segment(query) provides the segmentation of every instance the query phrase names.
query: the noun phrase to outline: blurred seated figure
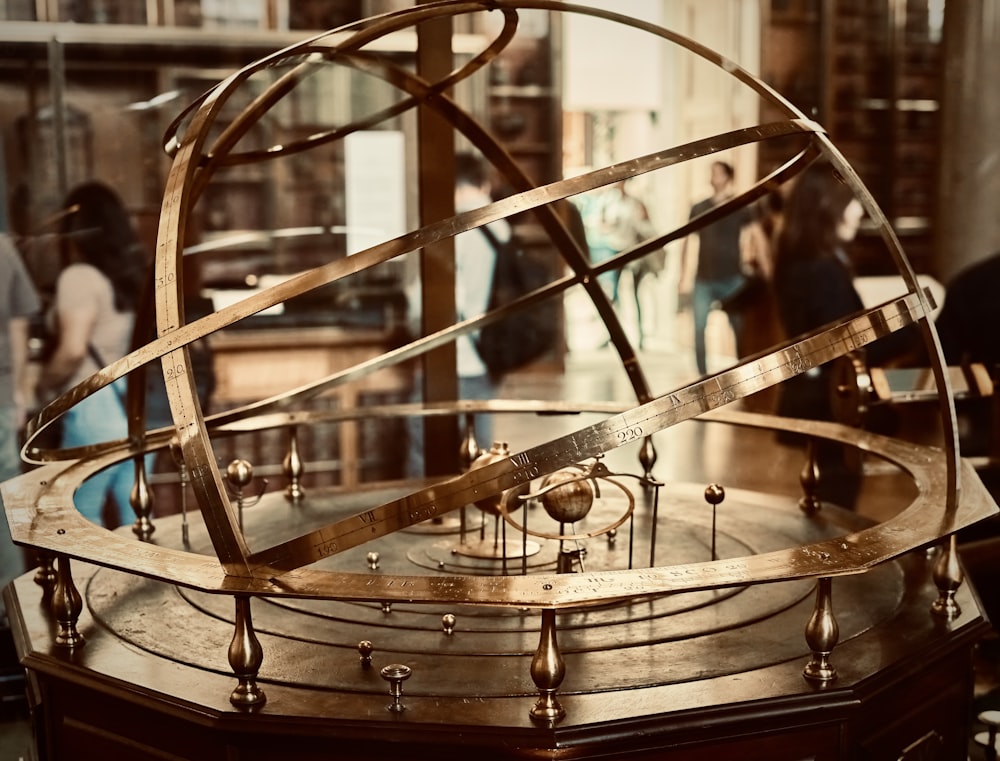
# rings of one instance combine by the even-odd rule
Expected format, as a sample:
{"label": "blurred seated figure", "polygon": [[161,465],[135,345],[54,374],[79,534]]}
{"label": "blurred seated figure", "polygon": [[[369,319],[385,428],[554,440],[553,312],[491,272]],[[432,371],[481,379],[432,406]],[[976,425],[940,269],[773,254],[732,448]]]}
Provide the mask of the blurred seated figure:
{"label": "blurred seated figure", "polygon": [[1000,364],[1000,332],[995,329],[1000,322],[1000,301],[996,295],[1000,282],[1000,251],[988,257],[966,268],[953,278],[947,287],[944,304],[935,324],[940,340],[946,363],[950,365],[981,363],[993,371],[996,365]]}
{"label": "blurred seated figure", "polygon": [[[1000,251],[963,269],[948,283],[942,308],[935,322],[945,360],[948,365],[960,365],[967,368],[974,363],[981,364],[987,371],[994,384],[993,397],[978,400],[974,409],[970,409],[964,419],[967,425],[959,427],[963,439],[962,456],[988,455],[994,461],[1000,451],[1000,410],[998,406],[996,386],[998,379],[997,369],[1000,364],[1000,336],[996,328],[1000,320],[1000,304],[997,299],[997,291],[1000,286]],[[980,468],[980,475],[989,490],[995,495],[1000,494],[1000,475],[995,467]],[[996,528],[995,521],[988,521],[992,528]]]}

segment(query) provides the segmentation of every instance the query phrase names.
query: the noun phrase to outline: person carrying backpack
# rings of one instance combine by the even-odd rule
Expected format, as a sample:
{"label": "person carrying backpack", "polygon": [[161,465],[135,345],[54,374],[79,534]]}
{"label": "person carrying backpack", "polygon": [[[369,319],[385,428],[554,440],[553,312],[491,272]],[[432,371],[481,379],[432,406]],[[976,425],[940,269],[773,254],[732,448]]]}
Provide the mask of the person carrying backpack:
{"label": "person carrying backpack", "polygon": [[[455,237],[455,307],[458,320],[470,319],[486,312],[490,299],[496,252],[490,240],[479,230],[470,230]],[[465,400],[488,400],[496,397],[501,378],[492,375],[476,347],[477,331],[459,337],[456,341],[456,363],[459,398]],[[491,187],[486,165],[477,155],[461,152],[455,156],[455,206],[457,214],[491,204]],[[408,421],[408,437],[407,476],[424,475],[423,448],[423,421],[418,417]],[[491,415],[475,415],[475,437],[480,448],[488,449],[493,442],[493,423]],[[506,220],[501,219],[488,224],[490,232],[501,245],[511,239],[512,229]],[[419,392],[421,385],[418,381],[414,388]],[[411,309],[415,304],[415,299],[410,298]]]}

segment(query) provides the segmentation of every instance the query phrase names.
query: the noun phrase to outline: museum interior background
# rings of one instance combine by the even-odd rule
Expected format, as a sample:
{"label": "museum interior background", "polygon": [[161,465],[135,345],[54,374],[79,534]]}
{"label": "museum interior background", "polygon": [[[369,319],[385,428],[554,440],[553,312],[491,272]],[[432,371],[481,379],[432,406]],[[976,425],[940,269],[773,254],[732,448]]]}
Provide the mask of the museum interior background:
{"label": "museum interior background", "polygon": [[[950,11],[957,19],[946,27],[944,2],[729,2],[700,7],[693,3],[634,0],[626,11],[693,37],[755,73],[823,124],[890,217],[916,270],[944,282],[963,266],[997,249],[993,209],[980,210],[975,199],[993,194],[965,192],[968,184],[995,189],[996,178],[980,167],[989,142],[978,125],[990,124],[995,107],[987,92],[969,90],[969,82],[989,82],[991,62],[975,9]],[[182,105],[237,66],[302,37],[296,30],[318,29],[408,4],[352,2],[317,11],[319,4],[266,2],[259,4],[146,2],[110,3],[7,2],[4,29],[2,98],[5,190],[12,227],[36,231],[65,188],[85,177],[98,177],[120,190],[152,248],[162,186],[169,162],[158,145],[164,129]],[[691,67],[690,62],[649,44],[635,46],[628,61],[615,54],[617,39],[594,40],[599,31],[579,19],[550,23],[542,14],[526,15],[520,49],[508,51],[490,82],[471,82],[458,96],[495,131],[539,183],[766,116],[757,100]],[[283,250],[305,244],[252,236],[254,232],[293,228],[317,216],[333,224],[346,224],[345,169],[325,176],[306,162],[288,167],[235,171],[215,198],[206,199],[201,231],[192,233],[192,245],[209,245],[226,235],[231,240],[203,265],[202,285],[222,300],[226,291],[287,274],[295,257]],[[302,134],[327,115],[309,109],[360,112],[388,96],[369,85],[347,96],[339,82],[328,82],[329,98],[319,91],[268,124],[260,144]],[[685,218],[692,202],[708,193],[707,171],[694,165],[668,185],[637,179],[632,190],[645,200],[656,227],[666,230]],[[665,322],[648,331],[667,348],[684,350],[685,332],[673,324],[678,256],[673,255],[658,282],[656,318]],[[727,157],[736,164],[738,186],[746,186],[771,169],[772,158],[753,149]],[[228,373],[223,359],[220,398],[252,398],[258,390],[229,385],[248,381],[243,372]],[[51,288],[57,267],[51,256],[36,252],[30,263],[43,291]],[[403,276],[386,272],[385,280],[367,294],[365,308],[375,314],[392,296],[378,292]],[[412,196],[392,204],[396,229],[411,225],[415,209]],[[586,347],[603,339],[569,321],[568,347]],[[460,56],[476,44],[463,36],[487,30],[459,29],[454,47]],[[686,98],[682,112],[663,113],[661,104],[680,91]],[[413,124],[399,123],[406,146],[397,148],[412,161]],[[54,143],[56,116],[65,122],[63,142]],[[412,56],[412,41],[399,40],[399,57]],[[276,326],[297,321],[287,316],[270,321]],[[129,24],[129,35],[121,35],[116,24]],[[52,29],[45,23],[73,23]]]}
{"label": "museum interior background", "polygon": [[[996,125],[1000,119],[1000,14],[988,0],[724,0],[626,0],[604,6],[668,27],[736,60],[824,126],[884,210],[916,272],[943,293],[954,274],[1000,250]],[[304,0],[124,0],[118,1],[0,0],[0,224],[20,238],[25,260],[43,296],[50,297],[59,266],[50,221],[69,187],[95,177],[119,190],[152,253],[170,160],[161,145],[164,132],[184,106],[239,67],[322,30],[414,4],[390,0],[311,2]],[[456,87],[456,99],[493,131],[538,185],[774,117],[759,98],[667,49],[570,15],[524,12],[517,40],[485,77],[471,78]],[[186,240],[201,264],[189,284],[219,308],[330,259],[344,256],[418,226],[420,188],[405,183],[419,155],[417,117],[408,112],[373,130],[288,161],[232,167],[209,188]],[[212,334],[216,410],[250,403],[380,354],[390,347],[406,317],[406,288],[418,264],[413,258],[390,262],[343,287],[335,284]],[[312,488],[355,485],[398,476],[406,434],[397,420],[373,419],[311,426],[299,440]],[[662,271],[619,305],[630,336],[675,385],[696,380],[689,314],[677,298],[681,242],[668,245]],[[613,395],[628,390],[603,359],[608,335],[586,301],[569,294],[564,303],[562,341],[558,349],[503,384],[505,397],[560,394],[593,378]],[[260,148],[302,138],[328,122],[374,111],[391,103],[394,94],[365,78],[338,70],[314,79],[254,127],[247,144]],[[708,195],[708,159],[689,162],[663,182],[658,175],[636,178],[629,187],[644,200],[656,229],[669,230],[686,221],[692,203]],[[412,378],[404,368],[392,367],[311,402],[317,410],[407,401]],[[220,460],[239,456],[264,463],[257,475],[281,478],[284,441],[276,432],[264,431],[218,450]],[[783,161],[763,142],[730,152],[739,187],[748,187]],[[460,62],[477,52],[495,20],[480,14],[456,20],[448,41]],[[856,250],[859,274],[870,279],[873,301],[882,300],[883,258],[864,254],[878,234],[864,228]],[[720,369],[734,361],[734,342],[721,312],[710,319],[711,365]],[[403,33],[380,40],[380,51],[405,66],[418,66],[417,36]],[[159,512],[177,513],[170,472],[151,474]],[[550,243],[529,217],[515,222],[520,239],[541,251]],[[256,92],[249,86],[234,110],[247,106]],[[664,108],[681,98],[684,109]]]}

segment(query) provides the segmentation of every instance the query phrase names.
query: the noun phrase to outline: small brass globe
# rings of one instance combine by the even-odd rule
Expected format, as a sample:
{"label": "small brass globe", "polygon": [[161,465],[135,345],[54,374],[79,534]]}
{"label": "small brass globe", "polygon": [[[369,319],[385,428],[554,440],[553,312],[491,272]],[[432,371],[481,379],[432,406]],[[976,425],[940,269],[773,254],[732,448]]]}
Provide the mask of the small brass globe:
{"label": "small brass globe", "polygon": [[584,518],[591,510],[594,500],[594,489],[590,480],[581,478],[581,471],[575,467],[554,471],[543,480],[542,489],[552,486],[556,487],[541,494],[540,501],[547,514],[555,520],[564,523],[574,523]]}
{"label": "small brass globe", "polygon": [[[487,496],[472,503],[484,513],[498,517],[501,515],[500,504],[506,495],[508,510],[513,511],[521,506],[517,496],[528,493],[531,483],[525,483],[498,494]],[[495,462],[509,457],[511,453],[507,442],[497,441],[492,444],[490,449],[479,454],[471,463],[470,470],[486,466]]]}

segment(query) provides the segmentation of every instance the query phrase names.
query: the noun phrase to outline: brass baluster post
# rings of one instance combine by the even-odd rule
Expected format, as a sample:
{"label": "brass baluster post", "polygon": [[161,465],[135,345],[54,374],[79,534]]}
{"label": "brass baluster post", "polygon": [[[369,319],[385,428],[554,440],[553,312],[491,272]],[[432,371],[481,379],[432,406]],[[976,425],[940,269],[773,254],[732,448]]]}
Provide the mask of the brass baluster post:
{"label": "brass baluster post", "polygon": [[265,693],[257,686],[256,678],[263,660],[263,650],[253,628],[251,612],[250,596],[235,596],[236,615],[234,636],[229,648],[228,655],[229,663],[238,680],[238,685],[230,695],[230,701],[235,707],[248,708],[263,705],[266,700]]}
{"label": "brass baluster post", "polygon": [[84,645],[85,640],[78,630],[77,625],[82,608],[82,598],[74,583],[72,576],[70,558],[64,555],[59,555],[56,560],[56,582],[51,601],[51,609],[57,625],[55,644],[60,647],[71,649]]}
{"label": "brass baluster post", "polygon": [[830,656],[839,638],[839,626],[834,615],[832,605],[832,577],[824,577],[819,579],[817,586],[815,606],[805,631],[806,641],[812,652],[812,657],[803,672],[807,679],[819,682],[833,681],[837,675],[837,671],[830,661]]}
{"label": "brass baluster post", "polygon": [[566,716],[566,712],[555,695],[565,676],[565,662],[558,648],[556,629],[556,609],[543,609],[542,614],[542,621],[539,645],[532,660],[530,670],[532,679],[539,690],[540,696],[530,711],[530,718],[538,722],[552,723]]}
{"label": "brass baluster post", "polygon": [[931,604],[931,610],[934,615],[949,621],[953,620],[961,614],[961,608],[955,596],[964,579],[964,574],[961,567],[957,550],[956,536],[952,533],[942,544],[939,549],[939,553],[933,568],[933,578],[939,592],[939,597]]}
{"label": "brass baluster post", "polygon": [[153,498],[147,476],[144,456],[140,454],[134,458],[135,482],[130,493],[129,501],[136,515],[136,521],[132,528],[133,533],[142,541],[149,541],[155,530],[151,517],[153,508]]}
{"label": "brass baluster post", "polygon": [[799,500],[798,505],[805,514],[811,516],[816,514],[822,508],[822,503],[817,494],[821,475],[818,463],[817,446],[816,440],[810,437],[806,449],[806,461],[799,475],[799,479],[803,489],[803,495]]}
{"label": "brass baluster post", "polygon": [[291,426],[289,430],[289,443],[288,450],[283,460],[282,466],[283,472],[288,480],[285,495],[286,499],[295,504],[300,503],[306,495],[301,483],[304,472],[304,465],[299,453],[297,432],[299,426]]}

